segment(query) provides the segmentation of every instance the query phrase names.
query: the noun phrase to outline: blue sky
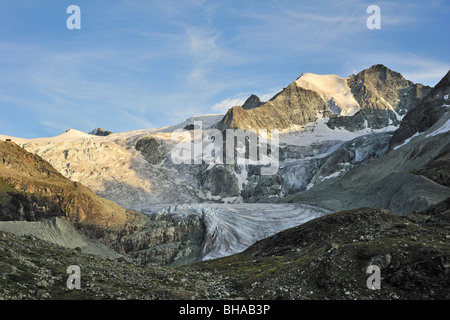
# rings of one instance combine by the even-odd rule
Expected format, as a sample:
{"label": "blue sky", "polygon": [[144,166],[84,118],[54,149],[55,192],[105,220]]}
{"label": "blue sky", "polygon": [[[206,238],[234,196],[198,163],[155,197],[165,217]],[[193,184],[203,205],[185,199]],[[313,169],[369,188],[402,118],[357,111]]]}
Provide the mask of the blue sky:
{"label": "blue sky", "polygon": [[[186,0],[175,1],[129,0],[106,1],[69,0],[0,0],[0,134],[29,138],[59,135],[70,127],[87,132],[99,127],[116,132],[159,127],[178,123],[193,115],[225,112],[227,108],[240,104],[252,93],[267,99],[300,76],[302,72],[347,76],[379,63],[401,73],[409,80],[433,86],[450,70],[450,2],[446,0],[424,1],[368,1],[354,0],[330,1],[252,0],[228,1]],[[367,7],[373,3],[381,8],[381,30],[370,30],[366,27]],[[81,30],[70,30],[66,27],[67,7],[74,4],[81,8]]]}

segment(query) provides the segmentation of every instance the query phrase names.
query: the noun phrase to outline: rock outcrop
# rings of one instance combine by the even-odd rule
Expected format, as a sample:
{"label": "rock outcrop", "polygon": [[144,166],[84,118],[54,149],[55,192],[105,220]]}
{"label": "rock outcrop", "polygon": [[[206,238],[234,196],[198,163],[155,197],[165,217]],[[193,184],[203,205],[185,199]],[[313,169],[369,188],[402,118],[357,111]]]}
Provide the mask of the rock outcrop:
{"label": "rock outcrop", "polygon": [[92,131],[88,133],[92,135],[103,136],[107,136],[113,134],[113,132],[105,130],[106,129],[101,128],[97,128]]}
{"label": "rock outcrop", "polygon": [[235,174],[235,170],[234,166],[230,165],[216,165],[211,168],[206,167],[208,166],[203,166],[198,175],[199,184],[206,190],[210,192],[211,196],[219,196],[220,198],[235,197],[239,196],[240,193],[239,182]]}
{"label": "rock outcrop", "polygon": [[167,152],[163,142],[158,142],[155,138],[151,137],[146,137],[148,138],[143,138],[139,140],[136,144],[136,150],[140,151],[143,155],[146,160],[151,164],[155,165],[160,163],[166,158]]}

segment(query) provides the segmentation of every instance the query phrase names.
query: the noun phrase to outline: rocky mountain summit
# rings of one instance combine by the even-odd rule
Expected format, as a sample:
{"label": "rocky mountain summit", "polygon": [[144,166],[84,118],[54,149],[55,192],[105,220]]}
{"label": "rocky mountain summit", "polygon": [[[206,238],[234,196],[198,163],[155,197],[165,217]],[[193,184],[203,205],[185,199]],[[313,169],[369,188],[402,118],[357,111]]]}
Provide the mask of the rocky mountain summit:
{"label": "rocky mountain summit", "polygon": [[246,130],[250,128],[257,131],[260,129],[276,129],[281,130],[293,128],[316,121],[319,113],[328,112],[327,103],[316,92],[299,87],[296,83],[291,83],[288,87],[274,97],[269,101],[259,107],[247,110],[240,106],[236,106],[229,110],[225,116],[215,127],[220,130],[231,129],[241,129]]}
{"label": "rocky mountain summit", "polygon": [[253,94],[243,103],[242,108],[246,110],[251,109],[257,108],[257,107],[261,106],[264,102],[261,101],[259,97]]}
{"label": "rocky mountain summit", "polygon": [[349,117],[338,116],[330,118],[328,125],[332,128],[344,128],[351,131],[368,127],[374,129],[378,129],[389,126],[398,126],[407,112],[413,109],[421,100],[425,96],[430,92],[431,88],[420,84],[415,84],[410,81],[405,79],[400,73],[393,71],[382,65],[375,65],[371,67],[347,78],[347,82],[351,90],[352,94],[359,106],[360,110]]}
{"label": "rocky mountain summit", "polygon": [[255,130],[276,128],[280,130],[298,127],[316,121],[319,113],[325,117],[329,117],[327,124],[331,129],[338,128],[344,128],[350,131],[361,130],[366,128],[379,129],[390,126],[398,126],[403,116],[417,105],[425,95],[429,93],[432,88],[419,84],[415,84],[404,78],[401,74],[391,70],[383,65],[375,65],[347,78],[330,75],[323,76],[305,73],[295,81],[285,88],[266,103],[260,104],[254,95],[246,101],[245,107],[232,107],[216,127],[222,130],[228,128],[234,129],[239,128],[244,130],[251,128]]}
{"label": "rocky mountain summit", "polygon": [[107,136],[113,134],[113,132],[105,130],[106,129],[101,128],[97,128],[92,131],[88,133],[92,135],[103,136]]}

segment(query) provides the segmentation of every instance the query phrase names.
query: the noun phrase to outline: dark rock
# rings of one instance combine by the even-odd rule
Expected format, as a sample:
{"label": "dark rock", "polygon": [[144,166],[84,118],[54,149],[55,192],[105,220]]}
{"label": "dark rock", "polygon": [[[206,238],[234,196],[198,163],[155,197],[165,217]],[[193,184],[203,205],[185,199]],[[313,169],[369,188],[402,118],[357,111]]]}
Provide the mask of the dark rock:
{"label": "dark rock", "polygon": [[189,124],[185,126],[184,129],[185,130],[194,130],[195,129],[195,125],[193,124]]}
{"label": "dark rock", "polygon": [[140,151],[143,155],[146,160],[151,164],[155,165],[161,163],[166,157],[167,152],[165,146],[163,142],[158,142],[155,138],[151,137],[146,137],[148,138],[143,138],[139,140],[136,144],[136,150]]}
{"label": "dark rock", "polygon": [[227,165],[214,165],[211,169],[207,170],[208,169],[203,170],[199,173],[199,177],[200,183],[206,190],[210,191],[212,196],[219,196],[223,198],[230,197],[239,196],[239,187],[238,180],[234,172],[233,166]]}
{"label": "dark rock", "polygon": [[109,131],[104,130],[106,129],[101,128],[97,128],[92,131],[88,133],[92,135],[103,136],[107,136],[113,134],[113,132]]}

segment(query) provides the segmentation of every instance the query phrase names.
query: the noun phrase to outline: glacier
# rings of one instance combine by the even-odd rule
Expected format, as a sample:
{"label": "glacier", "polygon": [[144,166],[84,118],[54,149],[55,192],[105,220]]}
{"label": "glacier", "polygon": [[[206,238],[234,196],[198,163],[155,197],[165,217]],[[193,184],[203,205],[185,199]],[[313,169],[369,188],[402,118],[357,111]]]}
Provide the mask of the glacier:
{"label": "glacier", "polygon": [[201,260],[215,259],[241,252],[256,242],[282,231],[332,212],[325,209],[303,204],[262,204],[258,203],[248,204],[225,204],[203,203],[201,204],[155,205],[143,210],[146,215],[153,216],[175,218],[180,224],[186,223],[191,215],[199,216],[205,227],[205,234],[201,250]]}

